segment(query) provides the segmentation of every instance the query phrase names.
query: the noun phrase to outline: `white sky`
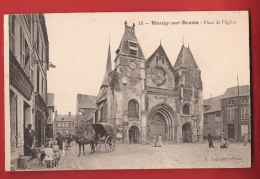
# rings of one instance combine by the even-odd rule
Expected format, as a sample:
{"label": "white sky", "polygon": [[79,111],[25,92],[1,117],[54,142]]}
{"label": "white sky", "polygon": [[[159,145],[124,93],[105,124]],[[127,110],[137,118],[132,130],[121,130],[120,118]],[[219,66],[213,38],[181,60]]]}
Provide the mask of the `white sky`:
{"label": "white sky", "polygon": [[[140,13],[81,13],[59,14],[45,14],[47,28],[49,40],[50,56],[50,61],[58,67],[49,69],[48,76],[48,92],[55,94],[55,106],[59,114],[67,114],[70,110],[74,115],[76,112],[76,93],[93,95],[97,95],[104,76],[110,35],[111,54],[113,68],[114,64],[115,52],[119,46],[124,30],[124,22],[127,21],[129,26],[136,23],[135,33],[145,56],[147,59],[156,50],[160,43],[160,38],[163,47],[173,66],[181,49],[184,40],[184,45],[189,47],[201,71],[202,77],[204,99],[209,97],[223,94],[227,88],[237,85],[237,73],[239,77],[239,85],[250,84],[249,65],[249,50],[248,17],[247,12],[237,12],[168,12]],[[203,23],[196,25],[151,25],[151,21],[158,21],[177,22],[182,20],[189,21],[198,21]],[[236,24],[227,25],[225,24],[216,24],[216,21],[229,20],[236,21]],[[215,24],[204,24],[204,20],[213,21]],[[139,21],[150,24],[139,25]]]}

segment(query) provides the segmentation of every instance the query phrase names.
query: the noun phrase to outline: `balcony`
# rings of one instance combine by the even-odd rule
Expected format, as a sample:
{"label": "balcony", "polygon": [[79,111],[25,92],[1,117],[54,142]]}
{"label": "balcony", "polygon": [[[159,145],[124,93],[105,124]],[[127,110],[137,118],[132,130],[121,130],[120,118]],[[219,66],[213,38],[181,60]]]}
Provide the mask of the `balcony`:
{"label": "balcony", "polygon": [[10,84],[16,88],[21,94],[23,94],[26,99],[30,101],[33,89],[33,85],[30,80],[26,73],[25,73],[23,69],[20,65],[13,53],[13,52],[9,50],[9,76]]}

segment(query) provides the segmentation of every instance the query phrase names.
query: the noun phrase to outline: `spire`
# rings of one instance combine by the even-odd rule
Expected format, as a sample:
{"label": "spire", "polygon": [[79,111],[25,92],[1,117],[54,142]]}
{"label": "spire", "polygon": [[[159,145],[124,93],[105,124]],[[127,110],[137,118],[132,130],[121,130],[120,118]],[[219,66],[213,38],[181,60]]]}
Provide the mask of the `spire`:
{"label": "spire", "polygon": [[105,75],[103,79],[103,81],[101,87],[102,88],[103,86],[107,86],[108,84],[108,75],[112,70],[111,57],[110,42],[110,36],[109,39],[109,45],[108,52],[107,61]]}
{"label": "spire", "polygon": [[109,41],[109,45],[108,52],[107,61],[105,74],[100,88],[99,94],[98,94],[96,103],[100,103],[99,102],[104,100],[105,99],[106,99],[107,92],[108,86],[108,76],[111,71],[112,71],[111,58],[110,42],[110,39]]}

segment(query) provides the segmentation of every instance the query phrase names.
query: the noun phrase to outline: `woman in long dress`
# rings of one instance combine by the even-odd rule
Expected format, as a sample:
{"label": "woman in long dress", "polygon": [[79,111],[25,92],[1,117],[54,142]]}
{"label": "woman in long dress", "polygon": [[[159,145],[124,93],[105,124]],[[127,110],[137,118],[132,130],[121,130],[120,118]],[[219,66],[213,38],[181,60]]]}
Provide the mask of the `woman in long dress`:
{"label": "woman in long dress", "polygon": [[155,134],[153,134],[153,142],[154,146],[152,147],[156,147],[157,138]]}
{"label": "woman in long dress", "polygon": [[159,134],[157,142],[157,147],[161,147],[162,145],[162,138],[161,134]]}

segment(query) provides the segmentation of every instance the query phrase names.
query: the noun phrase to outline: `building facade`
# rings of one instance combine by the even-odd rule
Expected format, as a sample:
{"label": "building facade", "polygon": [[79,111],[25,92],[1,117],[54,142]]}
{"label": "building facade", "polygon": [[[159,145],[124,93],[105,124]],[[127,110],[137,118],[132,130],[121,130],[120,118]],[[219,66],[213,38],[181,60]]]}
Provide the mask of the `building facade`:
{"label": "building facade", "polygon": [[223,96],[222,94],[221,96],[213,97],[204,100],[204,126],[203,135],[206,140],[207,138],[207,136],[210,131],[212,132],[212,135],[214,139],[219,139],[220,135],[220,133],[224,131],[223,126],[223,114],[221,110],[221,100]]}
{"label": "building facade", "polygon": [[24,15],[9,15],[8,19],[9,23],[9,80],[10,86],[9,90],[10,114],[10,140],[11,164],[16,169],[18,156],[19,157],[24,155],[24,130],[27,126],[27,124],[32,124],[32,128],[35,132],[35,135],[33,147],[43,147],[45,143],[45,135],[46,121],[48,114],[46,102],[47,100],[47,72],[49,69],[49,44],[47,30],[46,28],[44,15],[40,14],[28,14]]}
{"label": "building facade", "polygon": [[244,137],[246,134],[250,136],[251,136],[251,116],[250,95],[250,86],[248,85],[243,85],[245,86],[234,87],[228,88],[224,94],[223,98],[221,99],[221,103],[223,115],[223,126],[225,134],[225,135],[229,140],[234,141],[243,141]]}
{"label": "building facade", "polygon": [[197,142],[203,140],[203,104],[201,72],[189,48],[183,45],[178,56],[174,66],[172,66],[161,44],[148,59],[145,58],[140,45],[135,35],[135,25],[129,27],[126,21],[125,26],[125,30],[121,41],[119,47],[116,52],[115,64],[115,68],[111,70],[111,64],[110,45],[109,47],[106,71],[97,100],[97,109],[95,112],[95,122],[107,122],[115,125],[117,137],[118,141],[122,143],[145,143],[151,141],[153,135],[162,135],[163,142]]}
{"label": "building facade", "polygon": [[81,94],[77,94],[77,110],[76,108],[77,114],[77,134],[81,134],[88,135],[92,134],[92,129],[91,125],[93,122],[93,115],[96,108],[96,104],[97,96],[87,95]]}
{"label": "building facade", "polygon": [[250,85],[244,85],[242,86],[238,86],[232,87],[227,89],[223,95],[209,98],[204,100],[204,127],[203,134],[204,138],[207,138],[208,132],[211,131],[215,139],[219,139],[220,132],[224,132],[224,136],[231,141],[243,141],[245,134],[251,136],[251,118],[250,95]]}
{"label": "building facade", "polygon": [[54,121],[55,125],[55,131],[54,131],[55,133],[59,132],[63,135],[74,134],[76,134],[76,115],[71,115],[71,113],[70,111],[68,115],[56,114],[55,117]]}

